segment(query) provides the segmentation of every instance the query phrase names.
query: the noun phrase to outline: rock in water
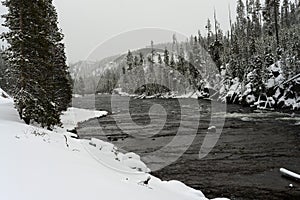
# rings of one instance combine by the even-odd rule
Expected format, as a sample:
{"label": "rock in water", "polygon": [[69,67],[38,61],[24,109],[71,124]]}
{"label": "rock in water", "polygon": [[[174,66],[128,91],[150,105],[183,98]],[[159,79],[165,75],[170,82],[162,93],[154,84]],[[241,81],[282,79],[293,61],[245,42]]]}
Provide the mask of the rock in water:
{"label": "rock in water", "polygon": [[215,126],[211,126],[208,128],[208,132],[211,133],[216,133],[216,127]]}

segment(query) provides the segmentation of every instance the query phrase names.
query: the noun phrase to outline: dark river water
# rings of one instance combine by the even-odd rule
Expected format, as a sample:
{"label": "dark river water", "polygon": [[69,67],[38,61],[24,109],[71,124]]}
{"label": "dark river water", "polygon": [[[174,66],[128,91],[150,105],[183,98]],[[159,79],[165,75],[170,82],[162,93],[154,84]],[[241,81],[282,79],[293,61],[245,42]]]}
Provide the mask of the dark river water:
{"label": "dark river water", "polygon": [[[237,105],[227,105],[224,113],[216,111],[211,106],[225,108],[224,105],[203,100],[187,99],[150,99],[138,100],[115,96],[102,95],[100,96],[89,96],[81,98],[76,98],[72,101],[74,107],[102,110],[109,111],[109,116],[98,119],[93,119],[78,125],[78,133],[81,138],[97,138],[110,141],[123,151],[132,151],[140,154],[144,162],[152,169],[160,169],[151,173],[164,180],[179,180],[192,187],[201,190],[208,198],[221,197],[244,200],[253,199],[270,199],[274,200],[295,199],[300,200],[300,183],[281,176],[278,170],[282,167],[300,173],[300,114],[291,111],[271,112],[262,112]],[[221,135],[212,151],[204,158],[199,159],[199,152],[206,136],[210,132],[208,128],[212,126],[211,122],[212,118],[224,123]],[[175,145],[168,147],[166,151],[159,151],[162,149],[175,140]],[[124,104],[127,100],[129,105]],[[219,123],[217,128],[223,124]],[[178,157],[174,163],[173,159]],[[293,183],[293,187],[288,186]]]}

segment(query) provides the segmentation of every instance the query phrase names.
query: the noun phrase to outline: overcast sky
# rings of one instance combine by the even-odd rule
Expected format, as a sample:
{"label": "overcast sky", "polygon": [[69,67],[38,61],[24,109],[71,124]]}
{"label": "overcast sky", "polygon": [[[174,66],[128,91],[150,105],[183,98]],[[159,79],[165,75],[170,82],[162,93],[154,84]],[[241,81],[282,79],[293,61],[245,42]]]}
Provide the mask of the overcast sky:
{"label": "overcast sky", "polygon": [[[236,4],[236,0],[53,0],[57,9],[59,17],[59,25],[65,35],[65,40],[68,62],[74,62],[86,59],[97,46],[117,35],[128,31],[141,29],[147,27],[153,27],[170,30],[170,34],[173,32],[178,32],[189,37],[192,34],[197,34],[198,28],[205,34],[205,27],[208,17],[213,19],[214,6],[217,12],[217,17],[223,29],[228,29],[229,25],[228,14],[228,6],[230,5],[234,17]],[[120,45],[121,47],[109,45],[108,52],[114,53],[118,51],[123,52],[127,45]],[[134,44],[139,46],[134,46],[137,48],[149,44],[148,37],[144,43]],[[172,40],[172,34],[167,39],[164,33],[161,40]],[[161,42],[159,38],[153,38],[154,42],[157,43]],[[0,8],[1,13],[5,13],[5,8]],[[135,32],[134,37],[138,38],[137,32]],[[103,58],[103,55],[98,56]]]}

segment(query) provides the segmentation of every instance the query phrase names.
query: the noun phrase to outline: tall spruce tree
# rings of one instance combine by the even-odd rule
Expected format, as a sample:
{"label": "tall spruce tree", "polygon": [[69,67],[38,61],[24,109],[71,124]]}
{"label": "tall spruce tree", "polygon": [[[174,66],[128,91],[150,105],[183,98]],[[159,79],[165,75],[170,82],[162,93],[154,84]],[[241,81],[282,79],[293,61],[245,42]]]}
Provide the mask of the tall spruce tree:
{"label": "tall spruce tree", "polygon": [[290,26],[289,19],[289,0],[283,0],[283,3],[281,11],[281,26],[284,28],[288,28]]}
{"label": "tall spruce tree", "polygon": [[279,13],[280,1],[278,0],[265,0],[265,4],[263,12],[264,22],[265,22],[264,25],[265,32],[270,36],[274,35],[274,32],[277,40],[278,43],[279,37],[278,39],[279,23],[278,25],[279,17]]}
{"label": "tall spruce tree", "polygon": [[126,63],[128,68],[126,69],[128,70],[130,70],[128,71],[132,70],[134,62],[134,58],[130,50],[129,49],[126,57]]}
{"label": "tall spruce tree", "polygon": [[64,51],[64,47],[62,43],[63,35],[59,32],[57,18],[57,14],[51,0],[6,0],[2,2],[8,9],[8,13],[3,16],[5,20],[4,25],[10,30],[1,37],[6,39],[9,45],[5,53],[5,58],[10,66],[10,74],[15,83],[12,93],[14,97],[15,105],[21,118],[28,124],[33,121],[39,123],[42,127],[46,127],[50,129],[55,125],[60,125],[60,113],[66,109],[71,99],[71,84],[68,69],[65,62],[66,60]]}
{"label": "tall spruce tree", "polygon": [[254,34],[253,32],[254,37],[258,38],[259,37],[260,37],[262,33],[261,28],[261,22],[260,18],[261,18],[260,14],[261,8],[260,0],[256,0],[254,6],[253,4],[253,9],[252,16],[253,24]]}

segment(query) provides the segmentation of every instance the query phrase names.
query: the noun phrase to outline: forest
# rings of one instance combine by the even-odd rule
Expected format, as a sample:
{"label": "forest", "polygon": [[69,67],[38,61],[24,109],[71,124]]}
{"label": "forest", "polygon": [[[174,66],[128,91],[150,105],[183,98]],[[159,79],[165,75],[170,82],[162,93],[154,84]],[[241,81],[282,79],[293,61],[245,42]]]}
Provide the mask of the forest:
{"label": "forest", "polygon": [[300,5],[298,1],[293,2],[288,0],[267,0],[262,4],[260,0],[237,0],[236,19],[232,19],[230,12],[228,16],[231,26],[230,30],[225,32],[220,27],[217,17],[217,11],[214,11],[214,20],[207,19],[206,33],[199,32],[191,36],[187,42],[177,42],[176,35],[173,35],[173,42],[155,45],[151,40],[151,46],[140,50],[130,51],[115,61],[115,66],[104,71],[99,78],[99,82],[96,91],[100,93],[113,93],[115,88],[121,88],[124,93],[160,97],[172,92],[173,96],[185,94],[192,91],[198,91],[200,98],[209,96],[220,101],[230,103],[237,103],[265,108],[299,108],[300,74]]}

